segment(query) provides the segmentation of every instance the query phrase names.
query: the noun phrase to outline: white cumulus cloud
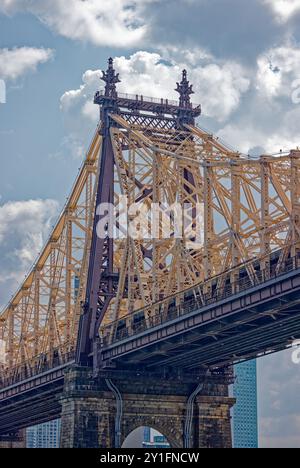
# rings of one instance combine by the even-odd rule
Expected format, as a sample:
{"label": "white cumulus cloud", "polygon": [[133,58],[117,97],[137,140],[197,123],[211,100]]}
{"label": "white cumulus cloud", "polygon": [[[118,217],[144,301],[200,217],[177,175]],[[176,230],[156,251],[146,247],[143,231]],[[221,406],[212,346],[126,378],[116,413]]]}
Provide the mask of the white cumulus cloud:
{"label": "white cumulus cloud", "polygon": [[240,113],[240,118],[228,122],[219,132],[219,136],[229,142],[242,152],[248,153],[251,149],[259,147],[263,151],[269,153],[277,153],[281,150],[288,151],[300,146],[299,122],[300,116],[300,47],[294,44],[285,43],[279,47],[268,50],[257,58],[257,69],[254,80],[254,91],[245,111]]}
{"label": "white cumulus cloud", "polygon": [[263,2],[271,7],[274,13],[279,21],[284,22],[291,18],[294,14],[299,12],[300,10],[300,0],[263,0]]}
{"label": "white cumulus cloud", "polygon": [[138,43],[146,33],[146,27],[142,19],[141,10],[144,4],[152,2],[156,0],[51,0],[2,0],[0,4],[0,12],[8,14],[13,14],[17,12],[29,12],[37,17],[52,30],[65,37],[77,40],[89,41],[96,45],[111,46],[131,46]]}
{"label": "white cumulus cloud", "polygon": [[0,78],[5,79],[14,79],[18,78],[28,72],[35,71],[38,65],[46,62],[51,59],[53,55],[53,51],[49,49],[39,48],[23,47],[10,49],[4,48],[0,49]]}
{"label": "white cumulus cloud", "polygon": [[231,145],[239,151],[245,154],[251,153],[258,148],[260,149],[259,153],[254,155],[258,156],[264,153],[269,154],[279,154],[281,151],[286,152],[300,147],[300,138],[299,134],[294,127],[290,127],[289,124],[293,118],[300,118],[300,111],[298,108],[296,111],[287,113],[282,120],[281,126],[276,128],[275,125],[271,131],[269,131],[252,120],[247,121],[243,118],[240,123],[230,123],[225,126],[218,132],[218,136]]}
{"label": "white cumulus cloud", "polygon": [[299,437],[300,429],[300,405],[297,396],[297,392],[300,382],[300,376],[299,367],[292,362],[292,350],[286,350],[286,351],[262,358],[258,362],[259,413],[260,435],[260,444],[261,448],[300,448],[300,442]]}
{"label": "white cumulus cloud", "polygon": [[[189,79],[194,85],[195,95],[193,99],[195,103],[201,103],[205,115],[224,122],[238,107],[243,94],[248,91],[250,84],[246,70],[240,65],[234,62],[220,62],[208,54],[201,52],[196,61],[195,54],[186,57],[186,61],[182,61],[184,54],[178,55],[180,61],[168,57],[166,62],[162,54],[140,51],[128,57],[123,56],[115,58],[115,68],[119,72],[122,81],[118,87],[119,92],[172,99],[178,99],[178,95],[175,90],[176,81],[180,80],[183,68],[189,68]],[[94,92],[104,85],[100,82],[101,70],[88,70],[82,77],[83,84],[77,89],[68,91],[61,97],[61,107],[63,111],[74,113],[75,108],[84,116],[94,120],[98,119],[98,110],[92,103]],[[172,50],[172,58],[176,55]]]}
{"label": "white cumulus cloud", "polygon": [[257,85],[258,89],[267,96],[271,98],[283,96],[291,98],[293,90],[293,83],[300,78],[300,47],[292,44],[286,44],[279,47],[268,50],[258,58]]}
{"label": "white cumulus cloud", "polygon": [[8,294],[13,292],[28,271],[42,247],[49,233],[53,223],[58,213],[58,203],[53,200],[30,200],[24,201],[9,202],[0,206],[0,257],[1,261],[0,282],[0,304],[3,306],[9,298]]}

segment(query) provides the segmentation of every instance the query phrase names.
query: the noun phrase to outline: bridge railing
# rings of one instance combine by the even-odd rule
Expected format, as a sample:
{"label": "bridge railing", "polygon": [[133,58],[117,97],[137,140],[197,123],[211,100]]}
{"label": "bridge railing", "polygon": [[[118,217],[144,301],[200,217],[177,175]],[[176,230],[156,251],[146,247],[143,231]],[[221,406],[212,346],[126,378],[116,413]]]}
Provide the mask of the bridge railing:
{"label": "bridge railing", "polygon": [[[271,264],[269,269],[260,269],[261,263],[263,259],[256,259],[244,265],[226,272],[200,284],[172,298],[168,298],[160,302],[136,312],[106,326],[102,328],[100,335],[103,348],[108,346],[114,342],[118,342],[181,317],[189,314],[202,308],[219,302],[233,296],[238,293],[245,291],[300,268],[300,251],[296,257],[285,260],[278,263]],[[232,275],[238,272],[240,276],[237,281],[232,281]],[[246,268],[250,269],[253,266],[253,274],[245,274]],[[271,255],[276,255],[276,252]],[[179,304],[175,302],[178,300]]]}
{"label": "bridge railing", "polygon": [[30,379],[43,374],[54,369],[72,362],[75,358],[75,351],[74,351],[63,354],[61,354],[52,360],[52,361],[48,359],[46,355],[42,356],[38,356],[34,361],[26,361],[21,365],[13,367],[8,367],[4,365],[0,366],[0,388],[6,388],[8,387]]}
{"label": "bridge railing", "polygon": [[[123,100],[127,101],[131,101],[141,103],[146,103],[157,104],[157,105],[177,107],[179,108],[179,104],[180,104],[178,100],[174,100],[161,98],[155,98],[147,96],[130,94],[124,93],[118,93],[117,98]],[[98,97],[105,97],[105,92],[102,90],[97,92],[95,96]],[[196,109],[200,106],[197,104],[192,103],[191,106],[192,109]]]}
{"label": "bridge railing", "polygon": [[[158,104],[168,104],[176,106],[179,106],[179,101],[174,100],[162,99],[144,96],[142,95],[137,95],[125,93],[118,93],[118,98],[128,100],[143,102],[148,102]],[[105,95],[104,91],[103,90],[96,92],[96,96],[100,96],[104,97]]]}

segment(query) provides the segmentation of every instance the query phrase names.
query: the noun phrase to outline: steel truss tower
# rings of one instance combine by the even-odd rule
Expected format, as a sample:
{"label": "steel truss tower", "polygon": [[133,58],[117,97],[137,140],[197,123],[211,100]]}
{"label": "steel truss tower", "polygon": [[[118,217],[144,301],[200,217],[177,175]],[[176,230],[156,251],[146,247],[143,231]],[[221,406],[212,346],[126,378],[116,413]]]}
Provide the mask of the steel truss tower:
{"label": "steel truss tower", "polygon": [[[118,94],[117,87],[120,79],[110,58],[108,70],[103,75],[105,90],[96,94],[95,102],[101,109],[100,124],[63,212],[36,264],[0,317],[0,344],[4,351],[0,353],[0,379],[15,379],[20,375],[70,362],[76,351],[76,363],[93,365],[95,373],[101,368],[101,340],[103,335],[112,342],[123,325],[138,329],[140,320],[150,325],[153,316],[167,314],[171,307],[184,305],[187,290],[192,292],[200,305],[212,292],[212,283],[233,293],[238,292],[240,279],[256,284],[258,273],[268,279],[271,268],[280,272],[288,258],[296,262],[300,245],[300,149],[274,156],[267,155],[254,159],[231,150],[217,139],[197,126],[196,120],[201,114],[201,107],[193,105],[191,99],[193,92],[185,70],[176,90],[179,94],[179,102]],[[157,232],[149,236],[142,235],[145,226],[151,223],[151,205],[158,205],[163,212],[176,203],[180,206],[188,205],[189,228],[200,226],[201,242],[195,242],[196,235],[186,235],[186,226],[178,226],[172,216],[159,215]],[[127,235],[127,229],[134,216],[124,223],[124,199],[128,206],[140,206],[144,220],[135,229],[142,234],[135,237]],[[116,206],[116,236],[107,220],[105,206]],[[230,282],[225,278],[222,273],[230,271]],[[101,227],[104,235],[98,236]],[[271,256],[278,249],[280,254]]]}

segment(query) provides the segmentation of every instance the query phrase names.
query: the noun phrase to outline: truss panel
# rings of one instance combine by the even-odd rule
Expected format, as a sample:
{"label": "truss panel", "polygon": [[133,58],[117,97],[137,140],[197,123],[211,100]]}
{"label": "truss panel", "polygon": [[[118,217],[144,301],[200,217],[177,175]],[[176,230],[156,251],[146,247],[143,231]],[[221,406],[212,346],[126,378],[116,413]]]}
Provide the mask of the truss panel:
{"label": "truss panel", "polygon": [[78,330],[78,323],[81,312],[81,304],[85,297],[86,284],[92,228],[94,218],[98,160],[101,144],[101,138],[97,131],[67,203],[45,247],[32,270],[19,290],[2,314],[0,321],[0,338],[5,345],[5,352],[1,363],[6,378],[12,373],[15,377],[25,369],[49,367],[62,364],[69,361],[75,350]]}

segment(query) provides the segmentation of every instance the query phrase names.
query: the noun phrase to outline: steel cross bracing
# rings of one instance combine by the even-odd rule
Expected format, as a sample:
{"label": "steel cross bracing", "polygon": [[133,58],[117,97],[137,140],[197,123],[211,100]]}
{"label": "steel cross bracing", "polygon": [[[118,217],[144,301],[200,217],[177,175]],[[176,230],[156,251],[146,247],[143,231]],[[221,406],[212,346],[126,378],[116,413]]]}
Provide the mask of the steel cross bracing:
{"label": "steel cross bracing", "polygon": [[0,338],[2,345],[0,364],[2,370],[0,374],[1,380],[18,380],[25,370],[29,373],[48,369],[70,361],[74,357],[77,340],[78,323],[81,312],[81,303],[85,297],[86,284],[91,238],[91,231],[94,215],[98,160],[101,138],[97,131],[66,205],[47,243],[32,270],[16,294],[3,312],[0,318]]}
{"label": "steel cross bracing", "polygon": [[[105,92],[96,93],[95,102],[102,108],[99,128],[68,203],[58,224],[33,270],[1,316],[0,337],[5,345],[5,361],[2,366],[6,373],[16,373],[27,367],[60,364],[73,357],[77,345],[77,362],[84,364],[93,363],[96,371],[101,367],[101,336],[111,343],[116,339],[117,326],[123,318],[125,328],[136,326],[130,318],[143,321],[151,328],[151,318],[168,313],[169,307],[184,306],[185,290],[193,290],[195,297],[211,294],[216,274],[218,291],[228,285],[235,294],[241,277],[255,285],[259,274],[268,280],[271,267],[279,272],[288,261],[296,262],[300,245],[300,150],[296,149],[276,157],[265,155],[256,159],[252,159],[228,148],[212,135],[198,127],[195,119],[201,114],[201,108],[192,104],[190,100],[191,89],[185,73],[178,88],[180,104],[169,101],[117,94],[116,86],[119,80],[110,61],[108,72],[103,77],[106,84]],[[154,202],[163,208],[171,206],[176,202],[182,205],[190,203],[190,226],[201,222],[202,240],[197,245],[182,232],[182,239],[175,238],[176,226],[172,220],[168,225],[171,235],[165,236],[166,220],[161,216],[158,231],[152,236],[135,238],[127,237],[123,222],[124,210],[117,210],[117,230],[123,233],[123,238],[114,240],[108,231],[104,240],[97,237],[97,224],[103,218],[94,212],[101,203],[112,203],[117,207],[122,196],[130,204],[141,203],[150,210],[144,213],[145,225],[151,222],[150,207]],[[271,253],[280,250],[275,266]],[[81,315],[78,344],[77,342],[78,322]]]}

